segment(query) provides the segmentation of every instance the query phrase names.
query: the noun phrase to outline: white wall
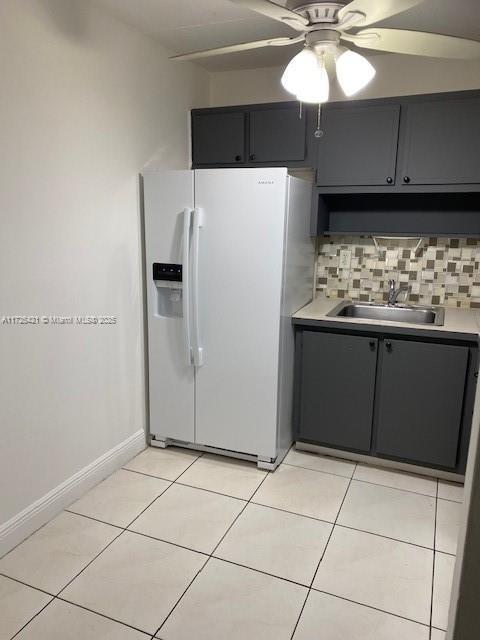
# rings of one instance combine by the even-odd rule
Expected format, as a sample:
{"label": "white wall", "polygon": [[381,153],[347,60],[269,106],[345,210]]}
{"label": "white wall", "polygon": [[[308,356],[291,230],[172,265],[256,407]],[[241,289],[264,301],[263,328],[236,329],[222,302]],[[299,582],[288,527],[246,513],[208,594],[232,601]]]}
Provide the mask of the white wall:
{"label": "white wall", "polygon": [[188,108],[208,105],[208,74],[192,65],[173,65],[160,45],[117,21],[88,0],[1,0],[0,9],[0,316],[17,314],[46,315],[108,314],[119,318],[116,326],[0,326],[0,526],[10,519],[90,463],[145,426],[144,404],[143,343],[138,175],[144,164],[186,168],[188,161]]}
{"label": "white wall", "polygon": [[[370,59],[377,71],[376,77],[368,87],[356,97],[361,98],[382,97],[480,88],[480,61],[452,61],[418,57],[387,54],[374,56]],[[289,100],[295,100],[294,96],[283,90],[280,80],[284,67],[270,67],[259,69],[212,73],[210,77],[210,106],[219,106]],[[331,100],[346,99],[334,79],[331,89]]]}

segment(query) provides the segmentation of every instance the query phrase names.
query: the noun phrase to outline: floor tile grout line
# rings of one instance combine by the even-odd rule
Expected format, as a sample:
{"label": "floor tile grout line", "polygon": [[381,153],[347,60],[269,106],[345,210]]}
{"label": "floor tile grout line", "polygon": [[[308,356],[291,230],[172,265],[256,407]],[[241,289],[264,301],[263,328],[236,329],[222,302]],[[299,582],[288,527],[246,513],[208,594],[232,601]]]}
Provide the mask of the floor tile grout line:
{"label": "floor tile grout line", "polygon": [[136,473],[136,474],[154,478],[170,482],[172,483],[177,481],[192,465],[204,456],[204,452],[200,452],[199,455],[195,456],[194,460],[181,472],[174,480],[160,476],[155,475],[124,467],[120,468],[131,473]]}
{"label": "floor tile grout line", "polygon": [[264,503],[256,502],[252,500],[251,504],[259,506],[284,513],[286,513],[318,522],[324,523],[332,525],[335,523],[334,522],[323,519],[318,518],[314,516],[303,514],[298,512],[290,511],[289,510],[274,506],[265,504]]}
{"label": "floor tile grout line", "polygon": [[206,453],[202,452],[198,455],[189,466],[185,468],[175,480],[174,482],[176,482],[197,462],[202,458],[203,458],[205,454]]}
{"label": "floor tile grout line", "polygon": [[143,630],[128,623],[121,621],[106,614],[87,607],[86,606],[67,599],[67,598],[59,596],[55,596],[55,600],[58,600],[65,603],[79,608],[90,613],[101,616],[101,617],[146,635],[147,637],[150,636],[150,632]]}
{"label": "floor tile grout line", "polygon": [[436,494],[430,494],[418,491],[413,491],[413,490],[395,487],[381,483],[374,482],[361,479],[353,477],[352,480],[358,482],[365,484],[391,489],[394,491],[399,491],[410,494],[418,495],[431,498],[432,499],[436,499]]}
{"label": "floor tile grout line", "polygon": [[320,558],[311,580],[305,600],[298,617],[291,636],[291,640],[293,640],[295,634],[303,612],[305,606],[312,589],[318,570],[323,559],[325,555],[332,536],[340,513],[349,490],[356,470],[359,463],[355,463],[355,465],[352,471],[352,475],[350,479],[336,515],[335,520]]}
{"label": "floor tile grout line", "polygon": [[135,521],[160,498],[173,486],[174,482],[171,482],[167,487],[148,504],[138,515],[131,520],[125,528],[125,530],[129,530],[129,527],[132,526]]}
{"label": "floor tile grout line", "polygon": [[[385,467],[381,470],[395,472],[409,476],[420,476],[421,479],[434,481],[436,485],[440,481],[451,482],[451,483],[460,485],[463,487],[464,483],[451,480],[446,480],[435,476],[423,475],[416,473],[398,469]],[[351,478],[356,481],[385,487],[416,494],[427,496],[432,498],[436,497],[437,490],[434,495],[418,491],[398,487],[370,480],[366,480],[356,477],[352,474]],[[315,469],[308,467],[283,461],[282,464],[307,470],[346,478],[350,480],[350,476],[320,469]],[[439,499],[462,503],[462,500],[456,500],[439,496]],[[378,468],[364,462],[357,462],[355,469],[360,464],[366,465],[369,468]]]}
{"label": "floor tile grout line", "polygon": [[314,592],[320,593],[364,607],[370,609],[404,620],[420,625],[429,629],[430,625],[427,623],[420,622],[411,618],[386,610],[355,600],[341,596],[337,594],[313,587],[309,590]]}
{"label": "floor tile grout line", "polygon": [[56,596],[51,596],[51,599],[33,616],[19,629],[15,632],[13,636],[11,636],[10,640],[14,640],[14,638],[18,636],[24,629],[52,603],[56,598]]}
{"label": "floor tile grout line", "polygon": [[198,576],[208,564],[220,544],[238,519],[245,510],[253,497],[263,483],[270,474],[270,472],[267,472],[260,482],[259,484],[248,500],[244,505],[241,511],[237,515],[211,553],[197,573],[187,586],[185,590],[175,604],[154,634],[154,638],[156,637],[169,618],[192,585]]}
{"label": "floor tile grout line", "polygon": [[121,530],[119,534],[117,535],[98,553],[71,579],[56,593],[56,597],[59,597],[61,593],[63,593],[70,585],[74,581],[108,548],[122,535],[125,533],[125,530]]}
{"label": "floor tile grout line", "polygon": [[169,479],[162,476],[158,476],[135,470],[122,467],[121,469],[130,473],[156,479],[161,480],[172,483],[176,481],[175,480]]}
{"label": "floor tile grout line", "polygon": [[278,579],[291,584],[304,588],[309,589],[308,584],[303,583],[284,577],[269,572],[261,569],[256,568],[218,556],[213,555],[209,558],[216,560],[235,566],[247,569],[273,578]]}
{"label": "floor tile grout line", "polygon": [[46,591],[46,590],[30,584],[18,578],[10,576],[9,575],[2,572],[0,572],[0,577],[2,577],[6,578],[30,588],[50,597],[54,598],[56,594]]}
{"label": "floor tile grout line", "polygon": [[194,582],[198,576],[203,570],[208,563],[212,556],[206,556],[205,561],[188,584],[167,615],[163,620],[160,625],[154,633],[152,637],[155,638],[169,618],[191,586]]}
{"label": "floor tile grout line", "polygon": [[[158,541],[167,544],[205,556],[210,557],[210,555],[208,552],[202,551],[185,546],[173,541],[158,537],[147,534],[143,532],[132,529],[117,526],[116,524],[116,528],[122,529],[122,533],[126,532],[132,534],[141,536],[149,539]],[[83,514],[75,514],[81,517],[89,519],[105,524],[109,524],[109,523],[87,515]],[[26,583],[25,582],[26,586],[32,586]]]}
{"label": "floor tile grout line", "polygon": [[[371,535],[388,540],[399,543],[404,544],[421,549],[434,552],[434,547],[430,547],[409,541],[403,540],[399,538],[396,538],[364,529],[358,529],[360,528],[349,526],[338,522],[334,525],[337,527]],[[448,555],[453,555],[452,553]]]}
{"label": "floor tile grout line", "polygon": [[334,471],[327,471],[323,469],[314,469],[310,467],[307,467],[303,465],[295,464],[283,461],[281,465],[289,466],[290,467],[299,468],[317,473],[324,473],[324,474],[347,478],[347,479],[351,477],[352,476],[348,475],[332,472]]}
{"label": "floor tile grout line", "polygon": [[458,501],[445,498],[439,496],[438,495],[437,500],[445,502],[449,502],[451,503],[463,505],[463,501]]}
{"label": "floor tile grout line", "polygon": [[434,533],[434,546],[432,566],[432,583],[431,590],[430,613],[430,638],[431,640],[432,633],[431,628],[433,624],[433,607],[434,591],[435,573],[436,551],[436,538],[437,526],[438,508],[438,504],[439,482],[437,479],[437,493],[435,507]]}
{"label": "floor tile grout line", "polygon": [[78,512],[73,510],[67,507],[64,511],[71,514],[92,520],[99,523],[107,525],[125,532],[126,528],[117,524],[112,524],[112,523],[93,516]]}
{"label": "floor tile grout line", "polygon": [[441,501],[449,502],[457,504],[463,505],[463,500],[454,500],[452,499],[439,496],[438,495],[438,500],[443,500]]}
{"label": "floor tile grout line", "polygon": [[270,474],[269,471],[262,479],[261,481],[246,503],[244,505],[242,509],[235,518],[227,529],[224,534],[214,548],[210,555],[213,556],[217,550],[220,545],[238,520],[251,502],[253,498]]}
{"label": "floor tile grout line", "polygon": [[311,588],[307,588],[307,592],[302,605],[296,621],[289,640],[293,640],[295,634],[299,623],[306,605],[306,604],[311,592]]}
{"label": "floor tile grout line", "polygon": [[188,484],[184,482],[180,482],[174,481],[173,484],[177,484],[181,486],[190,488],[211,493],[217,495],[219,495],[244,502],[247,502],[247,499],[243,498],[239,498],[238,496],[233,496],[230,494],[223,493],[209,489]]}

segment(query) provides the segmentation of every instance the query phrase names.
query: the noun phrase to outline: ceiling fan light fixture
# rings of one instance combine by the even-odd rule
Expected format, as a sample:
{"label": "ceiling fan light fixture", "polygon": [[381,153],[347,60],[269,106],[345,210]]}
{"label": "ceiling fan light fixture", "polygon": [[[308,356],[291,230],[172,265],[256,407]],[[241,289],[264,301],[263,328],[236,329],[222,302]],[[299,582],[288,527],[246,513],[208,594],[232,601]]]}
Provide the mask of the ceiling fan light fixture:
{"label": "ceiling fan light fixture", "polygon": [[283,87],[289,92],[295,95],[299,101],[305,102],[318,103],[328,101],[329,93],[329,78],[324,63],[323,56],[316,53],[311,49],[306,47],[290,61],[283,74],[281,80]]}
{"label": "ceiling fan light fixture", "polygon": [[357,53],[347,49],[342,52],[336,59],[336,70],[338,82],[346,96],[349,97],[355,94],[362,89],[372,80],[376,73],[375,69],[367,59]]}
{"label": "ceiling fan light fixture", "polygon": [[318,66],[317,55],[310,49],[306,47],[292,59],[287,66],[281,78],[281,83],[287,91],[295,95],[307,85]]}
{"label": "ceiling fan light fixture", "polygon": [[323,103],[328,101],[329,97],[329,77],[324,65],[319,61],[314,73],[306,84],[296,93],[296,97],[300,102],[311,103]]}

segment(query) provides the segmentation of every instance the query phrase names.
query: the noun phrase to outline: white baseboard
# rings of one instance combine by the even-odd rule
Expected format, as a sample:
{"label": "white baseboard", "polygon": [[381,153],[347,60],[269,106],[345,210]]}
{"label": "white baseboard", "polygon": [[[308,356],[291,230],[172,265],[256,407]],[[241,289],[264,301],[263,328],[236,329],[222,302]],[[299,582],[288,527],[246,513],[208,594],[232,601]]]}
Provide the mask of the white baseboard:
{"label": "white baseboard", "polygon": [[0,557],[6,553],[47,522],[84,493],[124,464],[143,449],[146,445],[146,437],[144,429],[140,429],[131,436],[101,456],[59,485],[6,522],[0,525]]}

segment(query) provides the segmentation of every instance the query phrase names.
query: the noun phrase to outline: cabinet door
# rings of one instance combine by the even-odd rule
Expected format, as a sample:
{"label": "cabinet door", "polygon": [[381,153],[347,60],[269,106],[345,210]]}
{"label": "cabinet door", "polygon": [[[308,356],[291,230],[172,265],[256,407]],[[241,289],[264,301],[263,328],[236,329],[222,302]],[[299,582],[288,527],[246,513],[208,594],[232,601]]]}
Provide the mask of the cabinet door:
{"label": "cabinet door", "polygon": [[480,183],[480,163],[479,159],[480,137],[480,98],[470,98],[440,99],[410,104],[402,107],[402,132],[400,150],[401,166],[397,180],[405,184],[435,184]]}
{"label": "cabinet door", "polygon": [[299,438],[319,444],[369,453],[371,442],[375,381],[378,340],[372,338],[305,331],[303,337],[301,368],[300,412]]}
{"label": "cabinet door", "polygon": [[376,418],[377,432],[375,449],[378,454],[430,465],[452,468],[456,467],[461,426],[466,375],[468,362],[468,348],[464,347],[395,340],[386,340],[382,346],[382,358],[379,377],[377,414]]}
{"label": "cabinet door", "polygon": [[400,105],[343,106],[324,108],[321,121],[322,137],[318,139],[317,184],[321,186],[330,186],[393,185],[395,181],[396,162],[400,109]]}
{"label": "cabinet door", "polygon": [[232,164],[245,162],[245,121],[246,115],[244,111],[234,112],[196,113],[192,114],[192,159],[194,165],[223,164]]}
{"label": "cabinet door", "polygon": [[250,147],[249,162],[279,162],[302,161],[306,155],[306,114],[305,110],[301,119],[299,115],[299,107],[294,107],[269,109],[255,110],[250,111]]}

